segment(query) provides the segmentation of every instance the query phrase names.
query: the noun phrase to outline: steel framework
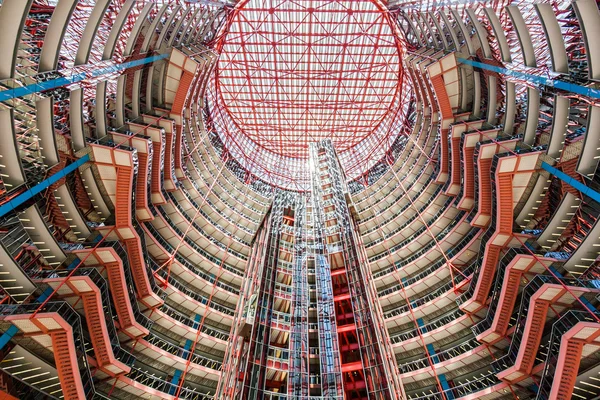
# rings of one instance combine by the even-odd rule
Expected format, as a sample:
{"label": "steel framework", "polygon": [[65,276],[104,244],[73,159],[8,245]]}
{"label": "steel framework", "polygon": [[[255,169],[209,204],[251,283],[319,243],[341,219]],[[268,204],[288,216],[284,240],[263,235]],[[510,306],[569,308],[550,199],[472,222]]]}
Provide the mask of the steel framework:
{"label": "steel framework", "polygon": [[307,0],[280,3],[260,0],[247,0],[239,3],[229,17],[226,31],[215,44],[220,56],[209,98],[214,120],[224,143],[242,165],[270,183],[295,190],[305,190],[309,187],[306,166],[309,142],[331,139],[348,174],[356,176],[364,172],[383,156],[399,133],[391,125],[403,105],[399,100],[402,94],[403,73],[401,63],[400,36],[392,17],[378,0],[365,0],[349,3],[333,0],[322,2]]}

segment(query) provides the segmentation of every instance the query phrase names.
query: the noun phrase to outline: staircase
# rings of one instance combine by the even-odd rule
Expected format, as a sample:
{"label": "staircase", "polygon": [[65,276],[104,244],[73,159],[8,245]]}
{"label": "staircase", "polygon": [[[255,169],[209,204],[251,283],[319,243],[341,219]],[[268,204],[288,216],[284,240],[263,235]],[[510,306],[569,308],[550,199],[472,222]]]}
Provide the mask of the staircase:
{"label": "staircase", "polygon": [[460,203],[459,203],[457,208],[467,211],[473,208],[473,202],[469,208],[462,204],[468,200],[474,200],[474,192],[475,178],[473,158],[474,158],[474,147],[466,147],[463,149],[464,157],[464,163],[462,164],[464,177],[463,178],[463,195]]}
{"label": "staircase", "polygon": [[[152,219],[152,214],[149,208],[148,188],[147,183],[150,178],[150,174],[148,172],[148,168],[154,167],[149,165],[149,158],[148,153],[138,151],[138,156],[140,176],[137,178],[141,181],[136,185],[135,192],[135,202],[136,210],[140,210],[136,214],[139,220],[146,221]],[[160,169],[161,165],[156,165],[156,168]]]}
{"label": "staircase", "polygon": [[[72,306],[84,314],[94,353],[99,368],[111,376],[129,372],[130,368],[116,358],[113,349],[111,339],[118,343],[118,337],[113,325],[112,314],[108,308],[106,312],[102,304],[109,304],[108,289],[105,281],[97,270],[93,268],[80,268],[65,283],[66,276],[71,272],[65,271],[51,272],[46,275],[51,277],[40,281],[56,290],[62,284],[60,288],[60,296],[65,298]],[[53,277],[57,274],[63,276]],[[80,305],[83,304],[83,310]]]}
{"label": "staircase", "polygon": [[173,150],[174,146],[173,133],[169,131],[165,131],[165,149],[163,169],[163,185],[165,190],[170,191],[175,191],[176,187],[175,182],[177,181],[173,173],[173,168],[174,164],[173,157]]}
{"label": "staircase", "polygon": [[532,310],[530,309],[528,320],[531,321],[531,327],[525,341],[523,342],[524,348],[522,362],[527,373],[531,372],[537,351],[539,347],[543,330],[548,312],[549,302],[545,301],[536,301],[536,302]]}
{"label": "staircase", "polygon": [[63,393],[64,399],[69,400],[78,400],[86,398],[83,388],[75,354],[75,349],[73,345],[70,341],[66,331],[57,331],[50,334],[53,348],[56,366]]}
{"label": "staircase", "polygon": [[497,200],[496,205],[497,211],[496,230],[498,233],[510,235],[512,233],[513,221],[513,197],[512,178],[512,174],[499,174],[496,180],[496,194]]}
{"label": "staircase", "polygon": [[[583,342],[575,340],[569,340],[564,351],[564,357],[565,361],[560,371],[560,376],[556,377],[555,378],[558,383],[558,387],[556,391],[556,400],[569,400],[572,398],[573,388],[577,379],[578,372],[583,349]],[[562,348],[560,353],[563,353]]]}
{"label": "staircase", "polygon": [[[145,328],[136,321],[129,294],[127,281],[125,274],[124,265],[117,254],[110,248],[101,248],[93,250],[92,257],[88,257],[86,261],[86,266],[95,267],[103,273],[109,282],[111,299],[117,314],[120,329],[126,332],[129,337],[136,338],[146,336],[149,330]],[[79,254],[81,258],[86,258],[90,250],[73,251],[74,254]]]}
{"label": "staircase", "polygon": [[164,164],[164,144],[161,136],[160,140],[153,140],[152,147],[153,145],[153,158],[152,163],[153,167],[151,173],[151,182],[152,202],[156,205],[166,204],[166,201],[162,193],[162,184]]}
{"label": "staircase", "polygon": [[112,349],[110,349],[110,345],[107,341],[103,327],[105,325],[104,314],[101,310],[103,308],[98,304],[100,300],[93,292],[89,292],[81,295],[83,301],[88,329],[94,349],[96,360],[100,366],[110,364],[111,360],[109,354],[109,349],[112,354]]}
{"label": "staircase", "polygon": [[133,191],[134,191],[133,184],[133,168],[129,167],[124,167],[118,166],[116,173],[116,198],[114,203],[115,209],[115,224],[118,228],[131,226],[132,214],[131,210]]}
{"label": "staircase", "polygon": [[478,192],[477,213],[473,220],[472,225],[484,228],[488,225],[492,210],[491,179],[490,171],[491,169],[492,159],[483,159],[479,158],[478,163],[478,177],[479,181]]}
{"label": "staircase", "polygon": [[124,275],[122,270],[123,266],[118,264],[111,264],[106,266],[108,277],[111,287],[111,294],[113,299],[113,303],[116,309],[121,330],[122,329],[135,338],[146,336],[148,334],[148,330],[144,328],[135,321],[135,317],[133,313],[127,291],[127,287]]}
{"label": "staircase", "polygon": [[439,162],[440,166],[440,170],[436,179],[436,183],[445,183],[449,172],[449,146],[448,141],[449,131],[447,124],[444,120],[449,120],[454,121],[454,116],[442,74],[439,74],[430,78],[440,111],[442,119],[440,133],[440,158]]}
{"label": "staircase", "polygon": [[508,277],[503,285],[502,289],[504,294],[500,300],[500,306],[497,311],[498,319],[495,331],[497,334],[502,335],[506,334],[511,316],[519,293],[520,282],[522,277],[522,272],[510,270]]}
{"label": "staircase", "polygon": [[[46,212],[49,223],[61,229],[61,232],[64,232],[70,229],[69,224],[66,219],[60,208],[54,195],[54,190],[62,184],[64,184],[65,179],[61,179],[56,183],[52,185],[46,190],[45,195]],[[48,171],[48,175],[52,175],[59,170],[62,169],[62,164],[56,164],[58,165],[52,168]]]}
{"label": "staircase", "polygon": [[84,214],[89,211],[94,210],[93,204],[92,204],[88,193],[83,182],[79,173],[75,173],[73,178],[74,180],[74,198],[77,205],[81,209]]}
{"label": "staircase", "polygon": [[[148,267],[145,262],[139,235],[134,229],[132,222],[132,217],[133,168],[129,167],[117,167],[115,210],[115,226],[127,249],[127,254],[139,299],[148,307],[151,308],[158,306],[164,302],[153,291],[148,278],[147,269]],[[145,182],[138,182],[137,186],[141,186],[145,188]]]}
{"label": "staircase", "polygon": [[182,170],[182,143],[183,127],[182,123],[184,107],[188,98],[188,93],[193,81],[195,77],[194,73],[184,70],[179,82],[179,86],[172,105],[171,114],[176,119],[174,155],[174,164],[176,172],[180,178],[185,176]]}

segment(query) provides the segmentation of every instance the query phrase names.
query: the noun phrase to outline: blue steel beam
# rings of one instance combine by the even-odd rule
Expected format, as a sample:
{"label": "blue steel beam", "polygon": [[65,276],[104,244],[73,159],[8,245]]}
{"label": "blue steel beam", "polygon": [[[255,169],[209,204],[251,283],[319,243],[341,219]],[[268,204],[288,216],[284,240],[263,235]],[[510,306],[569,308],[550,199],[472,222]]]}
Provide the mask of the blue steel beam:
{"label": "blue steel beam", "polygon": [[462,58],[457,58],[460,63],[498,73],[503,75],[525,80],[532,83],[556,88],[568,92],[582,95],[596,99],[600,99],[600,89],[595,89],[584,86],[555,79],[548,78],[536,75],[515,71],[500,67]]}
{"label": "blue steel beam", "polygon": [[38,184],[4,204],[0,206],[0,217],[5,215],[35,196],[72,172],[90,160],[89,155],[87,154],[82,157]]}
{"label": "blue steel beam", "polygon": [[585,185],[568,175],[544,162],[542,162],[542,168],[577,190],[591,198],[600,204],[600,193]]}
{"label": "blue steel beam", "polygon": [[94,70],[90,73],[82,72],[69,77],[63,77],[50,80],[21,87],[0,91],[0,101],[5,101],[60,87],[71,84],[77,83],[89,78],[95,78],[100,76],[122,71],[126,69],[148,64],[169,57],[169,53],[168,53],[131,61],[120,64]]}

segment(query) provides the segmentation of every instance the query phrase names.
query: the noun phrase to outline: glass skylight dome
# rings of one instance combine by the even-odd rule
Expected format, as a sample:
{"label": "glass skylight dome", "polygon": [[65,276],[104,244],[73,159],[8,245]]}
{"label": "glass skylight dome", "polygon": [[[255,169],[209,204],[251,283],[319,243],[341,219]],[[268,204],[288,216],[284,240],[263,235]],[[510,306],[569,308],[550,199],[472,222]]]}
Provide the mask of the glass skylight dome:
{"label": "glass skylight dome", "polygon": [[360,175],[382,158],[399,133],[392,125],[402,107],[401,97],[403,77],[401,59],[402,49],[397,31],[386,8],[379,1],[317,1],[309,0],[291,1],[247,0],[239,3],[229,19],[217,48],[220,54],[208,99],[212,117],[218,134],[230,153],[250,172],[274,185],[295,190],[305,190],[308,183],[308,143],[331,138],[349,179]]}

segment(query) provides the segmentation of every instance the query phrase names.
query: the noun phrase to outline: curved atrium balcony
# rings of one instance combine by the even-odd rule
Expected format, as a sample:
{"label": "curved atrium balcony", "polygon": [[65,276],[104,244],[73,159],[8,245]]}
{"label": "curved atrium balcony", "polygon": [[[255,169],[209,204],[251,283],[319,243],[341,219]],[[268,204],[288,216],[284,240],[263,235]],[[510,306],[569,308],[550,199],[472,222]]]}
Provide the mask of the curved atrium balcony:
{"label": "curved atrium balcony", "polygon": [[600,12],[596,1],[426,2],[397,0],[203,1],[165,0],[0,0],[0,399],[312,399],[436,399],[591,399],[600,397],[600,171],[600,43]]}

